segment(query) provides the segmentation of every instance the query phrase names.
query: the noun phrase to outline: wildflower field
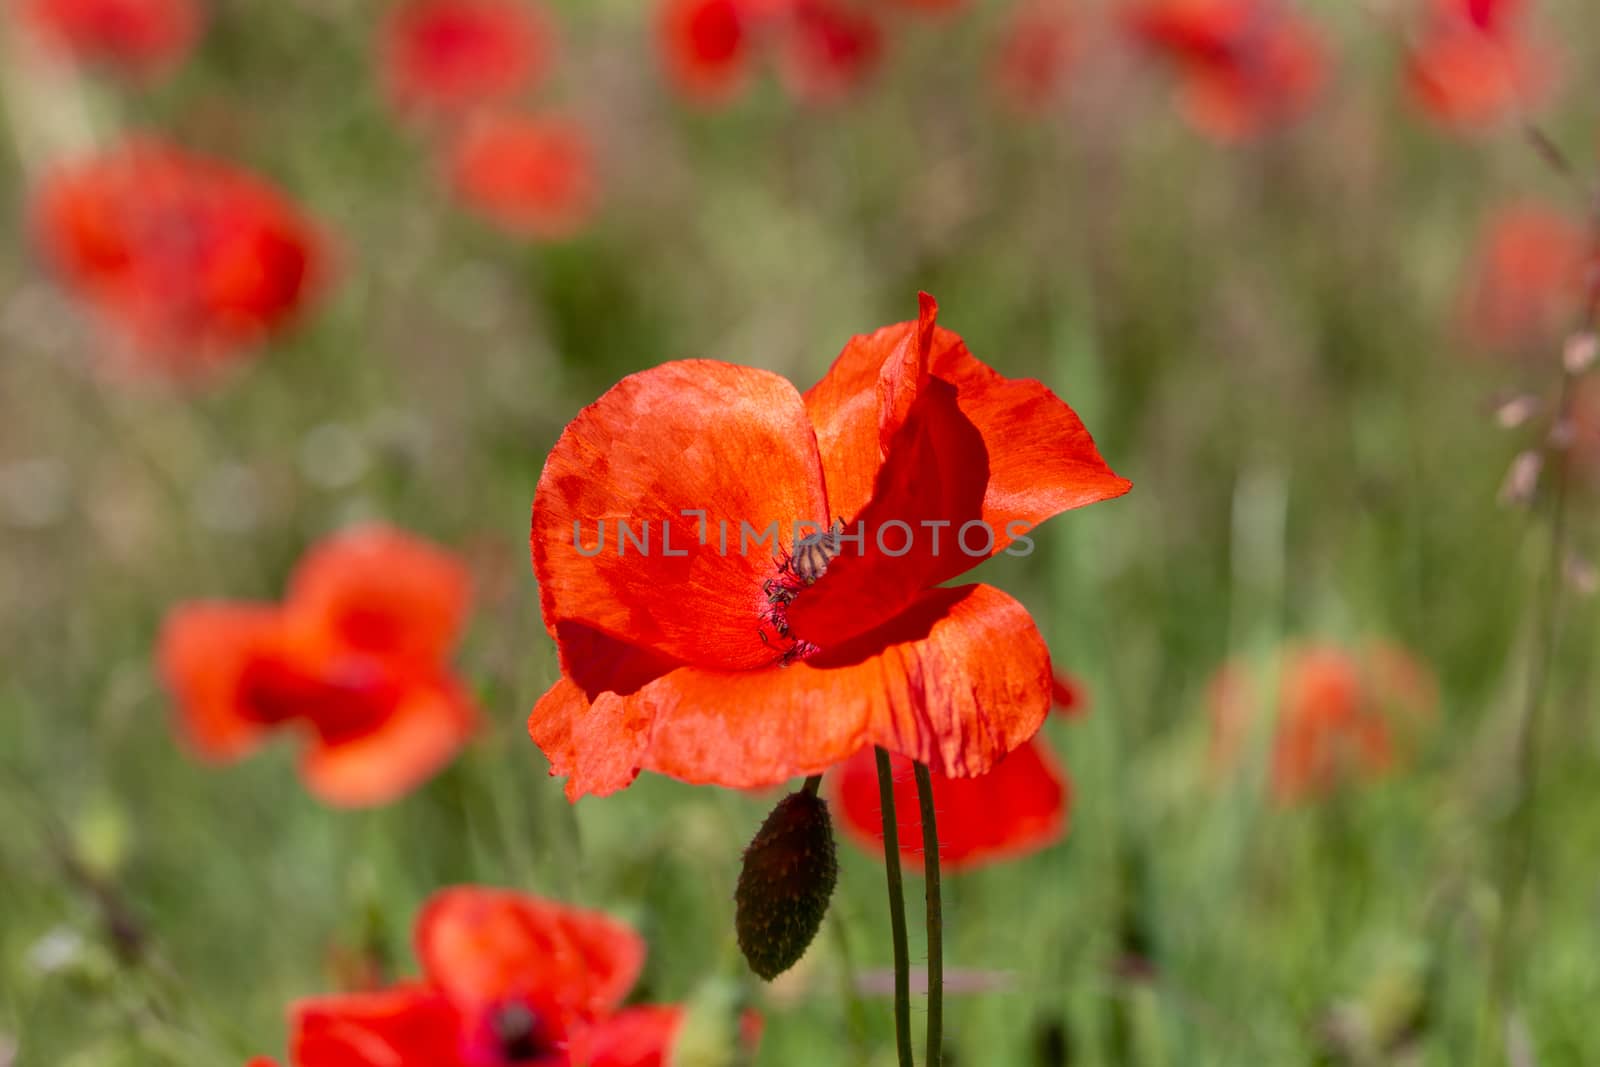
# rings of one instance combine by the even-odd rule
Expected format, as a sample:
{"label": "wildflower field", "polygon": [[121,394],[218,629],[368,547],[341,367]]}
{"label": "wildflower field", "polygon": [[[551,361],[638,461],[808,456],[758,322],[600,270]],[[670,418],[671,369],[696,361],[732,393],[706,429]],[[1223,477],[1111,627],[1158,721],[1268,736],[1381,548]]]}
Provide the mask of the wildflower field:
{"label": "wildflower field", "polygon": [[1600,633],[1600,11],[1588,0],[0,0],[0,877],[0,1067],[810,1067],[1189,1067],[1600,1064],[1600,730],[1592,665]]}

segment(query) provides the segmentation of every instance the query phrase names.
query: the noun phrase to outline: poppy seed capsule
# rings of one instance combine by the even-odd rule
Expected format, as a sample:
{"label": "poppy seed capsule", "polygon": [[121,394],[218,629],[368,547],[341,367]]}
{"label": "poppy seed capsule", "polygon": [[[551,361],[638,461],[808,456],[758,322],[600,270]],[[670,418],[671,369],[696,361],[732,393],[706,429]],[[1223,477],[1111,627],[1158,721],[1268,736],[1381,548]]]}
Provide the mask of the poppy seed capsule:
{"label": "poppy seed capsule", "polygon": [[811,534],[799,540],[796,544],[790,567],[796,577],[807,585],[811,585],[825,574],[830,563],[840,555],[842,524],[836,522],[831,530]]}
{"label": "poppy seed capsule", "polygon": [[784,797],[766,818],[746,851],[736,890],[736,930],[740,948],[754,973],[769,981],[793,966],[802,956],[820,928],[837,879],[837,858],[827,804],[819,797],[803,790]]}

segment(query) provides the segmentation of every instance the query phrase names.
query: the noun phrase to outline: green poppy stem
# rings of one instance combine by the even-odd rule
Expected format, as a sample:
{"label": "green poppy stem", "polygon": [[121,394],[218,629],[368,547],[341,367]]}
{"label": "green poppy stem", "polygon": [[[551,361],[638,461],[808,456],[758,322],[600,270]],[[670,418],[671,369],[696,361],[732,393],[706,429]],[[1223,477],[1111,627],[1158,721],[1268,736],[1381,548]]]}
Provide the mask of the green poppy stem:
{"label": "green poppy stem", "polygon": [[943,992],[941,884],[938,829],[930,771],[925,764],[917,762],[915,768],[923,836],[927,943],[927,1033],[925,1055],[925,1067],[940,1067],[942,1056],[942,996]]}
{"label": "green poppy stem", "polygon": [[914,1067],[910,1025],[909,956],[892,773],[889,753],[881,747],[875,747],[876,763],[882,813],[882,822],[895,970],[894,1016],[899,1067]]}
{"label": "green poppy stem", "polygon": [[820,773],[808,777],[805,781],[803,787],[804,792],[814,796],[818,793],[823,777]]}

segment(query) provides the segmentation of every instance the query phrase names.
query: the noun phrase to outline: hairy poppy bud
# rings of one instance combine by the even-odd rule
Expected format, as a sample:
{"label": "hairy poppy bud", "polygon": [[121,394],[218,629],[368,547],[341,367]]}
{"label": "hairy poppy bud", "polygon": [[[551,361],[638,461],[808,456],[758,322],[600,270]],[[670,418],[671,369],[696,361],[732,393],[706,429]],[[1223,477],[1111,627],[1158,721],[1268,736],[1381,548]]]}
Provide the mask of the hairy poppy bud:
{"label": "hairy poppy bud", "polygon": [[766,981],[774,978],[796,964],[819,930],[837,879],[837,861],[830,817],[824,800],[804,790],[784,797],[764,821],[745,853],[736,893],[736,927],[739,945],[752,970]]}

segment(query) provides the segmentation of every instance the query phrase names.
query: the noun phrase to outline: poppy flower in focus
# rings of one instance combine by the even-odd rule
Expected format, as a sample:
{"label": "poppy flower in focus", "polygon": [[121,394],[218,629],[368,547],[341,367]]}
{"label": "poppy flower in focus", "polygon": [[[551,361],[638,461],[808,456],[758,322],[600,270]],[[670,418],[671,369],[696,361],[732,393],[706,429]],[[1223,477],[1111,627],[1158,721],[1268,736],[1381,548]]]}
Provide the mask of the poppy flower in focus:
{"label": "poppy flower in focus", "polygon": [[405,0],[383,24],[381,50],[389,94],[401,110],[414,113],[455,114],[508,97],[527,87],[543,75],[552,50],[552,31],[541,11],[526,0]]}
{"label": "poppy flower in focus", "polygon": [[[953,871],[972,869],[996,861],[1019,858],[1050,846],[1065,834],[1072,798],[1071,782],[1044,743],[1037,736],[1002,759],[989,773],[974,778],[952,778],[930,771],[935,802],[941,867]],[[874,855],[883,855],[882,814],[874,751],[867,747],[843,764],[831,781],[835,804],[848,835]],[[892,762],[899,849],[905,863],[922,866],[923,846],[920,801],[910,760],[894,755]],[[1085,703],[1080,683],[1066,676],[1056,676],[1052,701],[1065,715],[1076,717]]]}
{"label": "poppy flower in focus", "polygon": [[465,623],[469,595],[467,571],[451,554],[405,534],[378,525],[341,532],[312,549],[296,568],[284,603],[193,602],[170,611],[159,642],[160,673],[178,705],[180,732],[202,759],[226,763],[243,757],[275,730],[296,729],[306,740],[301,774],[311,792],[336,807],[386,804],[430,777],[453,756],[474,729],[477,714],[446,660]]}
{"label": "poppy flower in focus", "polygon": [[415,928],[415,946],[424,977],[382,991],[311,998],[292,1006],[291,1060],[295,1067],[552,1067],[665,1067],[683,1018],[681,1007],[647,1006],[618,1010],[641,971],[647,949],[637,933],[610,917],[510,891],[463,886],[436,892],[420,913]]}
{"label": "poppy flower in focus", "polygon": [[159,142],[140,140],[55,169],[43,178],[33,202],[33,226],[44,256],[65,284],[117,332],[132,342],[141,365],[178,374],[198,372],[234,358],[283,324],[307,303],[324,273],[323,239],[297,207],[266,182],[225,162],[200,157]]}
{"label": "poppy flower in focus", "polygon": [[1327,80],[1328,57],[1325,43],[1311,24],[1300,19],[1288,6],[1269,0],[1150,0],[1131,8],[1127,23],[1131,32],[1153,51],[1173,62],[1181,75],[1180,107],[1192,125],[1215,140],[1231,142],[1249,139],[1297,118],[1307,111]]}
{"label": "poppy flower in focus", "polygon": [[868,5],[852,0],[663,0],[658,21],[659,45],[668,77],[685,96],[706,106],[726,103],[744,88],[757,55],[775,55],[784,84],[793,97],[812,103],[833,103],[855,89],[879,64],[883,51],[883,34],[879,19]]}
{"label": "poppy flower in focus", "polygon": [[1405,76],[1408,92],[1425,115],[1444,126],[1463,130],[1491,126],[1542,102],[1555,82],[1555,60],[1552,54],[1529,43],[1516,24],[1524,4],[1518,0],[1438,0],[1429,10],[1418,37],[1407,53]]}
{"label": "poppy flower in focus", "polygon": [[592,145],[585,130],[573,121],[552,117],[492,114],[475,119],[451,147],[448,161],[449,179],[457,194],[470,209],[514,235],[546,239],[564,238],[576,232],[592,217],[598,196],[598,181]]}
{"label": "poppy flower in focus", "polygon": [[[572,798],[620,790],[644,768],[692,782],[751,789],[818,772],[876,743],[954,777],[980,775],[1035,733],[1050,707],[1052,683],[1048,650],[1024,607],[989,585],[941,587],[1055,514],[1124,494],[1131,485],[1108,469],[1076,414],[1039,382],[1005,379],[972,356],[958,335],[935,326],[937,304],[924,293],[919,319],[852,339],[822,381],[804,395],[772,373],[708,360],[675,361],[627,377],[569,423],[546,462],[533,504],[531,545],[546,627],[557,643],[563,676],[534,707],[528,729]],[[639,551],[639,532],[655,537],[652,550]]]}
{"label": "poppy flower in focus", "polygon": [[[1311,646],[1291,651],[1283,661],[1277,710],[1270,741],[1270,782],[1273,795],[1284,803],[1326,796],[1354,777],[1376,777],[1390,770],[1436,710],[1438,695],[1432,672],[1403,649],[1379,643],[1354,651],[1334,646]],[[1238,765],[1261,710],[1249,673],[1239,664],[1229,664],[1215,678],[1210,691],[1213,765],[1226,768]]]}
{"label": "poppy flower in focus", "polygon": [[22,17],[46,44],[82,62],[105,66],[136,76],[158,74],[174,66],[188,55],[199,35],[203,18],[196,0],[17,0]]}
{"label": "poppy flower in focus", "polygon": [[1489,347],[1511,349],[1526,348],[1544,352],[1577,317],[1589,252],[1587,235],[1582,225],[1559,210],[1536,203],[1516,203],[1500,209],[1485,227],[1463,295],[1463,315],[1468,331],[1476,341]]}
{"label": "poppy flower in focus", "polygon": [[1009,14],[992,67],[993,80],[1003,99],[1018,111],[1035,112],[1042,110],[1060,96],[1071,60],[1074,40],[1073,27],[1062,0],[1022,0]]}

